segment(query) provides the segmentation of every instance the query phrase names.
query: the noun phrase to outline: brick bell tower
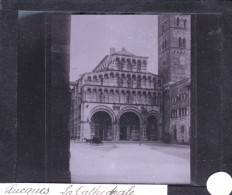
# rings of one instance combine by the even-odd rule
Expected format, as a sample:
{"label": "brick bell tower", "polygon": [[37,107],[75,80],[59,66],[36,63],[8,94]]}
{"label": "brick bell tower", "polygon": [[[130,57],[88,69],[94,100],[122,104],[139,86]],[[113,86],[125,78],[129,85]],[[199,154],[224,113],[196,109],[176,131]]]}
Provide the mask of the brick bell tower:
{"label": "brick bell tower", "polygon": [[166,84],[170,82],[176,82],[181,80],[185,78],[190,78],[190,61],[191,52],[190,54],[191,44],[191,16],[187,15],[159,15],[158,18],[158,56],[159,60],[158,65],[158,73],[163,79],[163,84]]}

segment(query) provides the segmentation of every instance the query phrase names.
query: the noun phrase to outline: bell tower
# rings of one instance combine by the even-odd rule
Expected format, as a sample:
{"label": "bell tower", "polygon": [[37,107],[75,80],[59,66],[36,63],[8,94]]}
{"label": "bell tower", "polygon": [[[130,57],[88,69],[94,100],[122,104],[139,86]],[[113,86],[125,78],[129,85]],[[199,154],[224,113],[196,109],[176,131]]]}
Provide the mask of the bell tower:
{"label": "bell tower", "polygon": [[158,18],[158,56],[159,60],[158,65],[158,73],[163,79],[163,84],[171,82],[176,82],[181,80],[185,78],[190,78],[190,61],[191,52],[190,54],[191,48],[191,15],[159,15]]}

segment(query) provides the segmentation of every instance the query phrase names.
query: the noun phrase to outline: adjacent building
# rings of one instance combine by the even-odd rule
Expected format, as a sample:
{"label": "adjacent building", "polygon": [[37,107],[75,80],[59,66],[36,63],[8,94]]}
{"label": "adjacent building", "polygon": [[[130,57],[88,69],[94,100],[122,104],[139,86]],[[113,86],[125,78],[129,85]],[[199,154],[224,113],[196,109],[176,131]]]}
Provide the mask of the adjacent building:
{"label": "adjacent building", "polygon": [[191,83],[190,78],[191,72],[190,68],[191,46],[191,16],[187,15],[163,15],[158,17],[158,27],[159,25],[158,34],[159,43],[158,56],[158,74],[163,80],[163,98],[162,96],[163,102],[163,132],[168,132],[171,136],[172,142],[185,143],[189,143],[190,137],[190,85]]}

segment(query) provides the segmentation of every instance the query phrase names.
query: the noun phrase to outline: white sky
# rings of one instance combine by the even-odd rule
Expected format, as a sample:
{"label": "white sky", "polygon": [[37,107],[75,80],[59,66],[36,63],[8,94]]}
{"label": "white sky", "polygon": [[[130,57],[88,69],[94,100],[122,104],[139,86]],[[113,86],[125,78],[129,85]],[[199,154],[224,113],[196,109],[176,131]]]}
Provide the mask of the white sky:
{"label": "white sky", "polygon": [[145,56],[149,57],[147,69],[150,72],[157,74],[158,70],[158,17],[155,15],[73,15],[71,18],[71,35],[70,58],[70,80],[73,81],[78,79],[79,75],[87,72],[91,72],[97,65],[109,52],[111,47],[114,47],[118,51],[125,47],[127,51],[139,56]]}

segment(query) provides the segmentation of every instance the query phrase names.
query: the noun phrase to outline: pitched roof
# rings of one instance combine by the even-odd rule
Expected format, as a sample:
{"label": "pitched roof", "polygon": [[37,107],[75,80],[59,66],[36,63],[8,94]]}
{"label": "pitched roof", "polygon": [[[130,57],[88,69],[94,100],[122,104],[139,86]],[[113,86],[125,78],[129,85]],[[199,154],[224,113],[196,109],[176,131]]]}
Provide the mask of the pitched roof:
{"label": "pitched roof", "polygon": [[120,55],[133,56],[137,56],[133,54],[123,49],[123,50],[113,53],[115,54]]}
{"label": "pitched roof", "polygon": [[124,48],[121,49],[123,50],[114,53],[111,55],[115,55],[116,54],[117,55],[130,56],[142,58],[147,58],[149,57],[139,56],[135,55],[129,52]]}

